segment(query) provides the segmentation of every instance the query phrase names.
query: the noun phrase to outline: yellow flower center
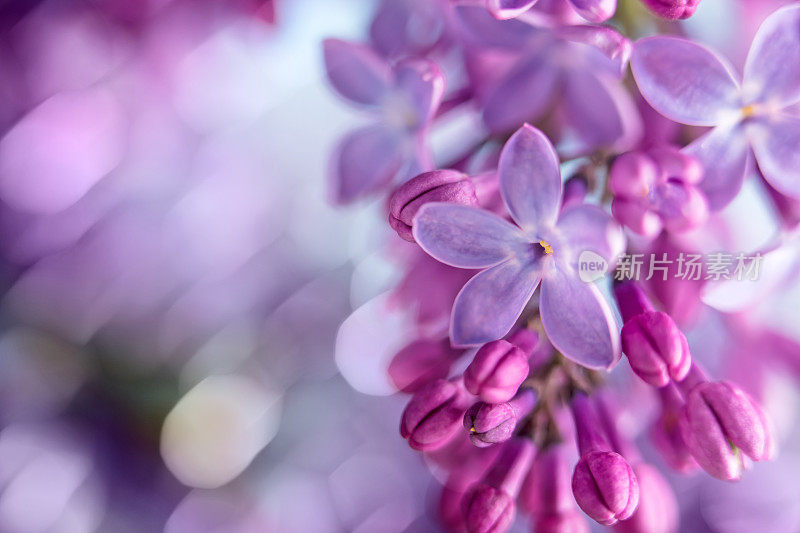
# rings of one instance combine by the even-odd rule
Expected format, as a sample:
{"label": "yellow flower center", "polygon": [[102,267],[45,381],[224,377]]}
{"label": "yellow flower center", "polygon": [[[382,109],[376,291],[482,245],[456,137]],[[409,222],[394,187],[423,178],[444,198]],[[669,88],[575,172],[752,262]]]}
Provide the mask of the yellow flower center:
{"label": "yellow flower center", "polygon": [[540,246],[544,249],[544,253],[549,255],[553,253],[553,249],[551,245],[545,241],[544,240],[540,240],[539,242]]}
{"label": "yellow flower center", "polygon": [[748,118],[754,116],[758,111],[758,106],[755,104],[751,104],[746,106],[741,109],[742,115],[746,118]]}

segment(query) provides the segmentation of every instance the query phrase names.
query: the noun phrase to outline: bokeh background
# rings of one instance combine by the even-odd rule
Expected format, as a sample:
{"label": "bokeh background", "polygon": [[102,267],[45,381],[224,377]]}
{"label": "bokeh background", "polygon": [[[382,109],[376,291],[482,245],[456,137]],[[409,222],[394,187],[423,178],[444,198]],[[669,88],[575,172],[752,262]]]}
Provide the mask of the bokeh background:
{"label": "bokeh background", "polygon": [[[328,205],[326,171],[333,145],[363,118],[336,99],[324,82],[320,43],[325,36],[362,39],[376,0],[0,0],[0,519],[0,533],[89,532],[346,532],[437,531],[431,500],[437,484],[422,461],[397,434],[404,399],[392,394],[384,368],[403,337],[403,319],[376,311],[401,271],[385,248],[388,230],[379,201],[345,209]],[[800,531],[800,463],[789,445],[776,462],[759,466],[739,485],[676,478],[687,531]],[[747,25],[720,24],[735,2],[706,0],[688,29],[739,55],[762,16],[729,18]],[[788,377],[774,387],[789,436],[797,397]],[[347,321],[335,350],[339,325]],[[782,525],[770,530],[770,516]]]}

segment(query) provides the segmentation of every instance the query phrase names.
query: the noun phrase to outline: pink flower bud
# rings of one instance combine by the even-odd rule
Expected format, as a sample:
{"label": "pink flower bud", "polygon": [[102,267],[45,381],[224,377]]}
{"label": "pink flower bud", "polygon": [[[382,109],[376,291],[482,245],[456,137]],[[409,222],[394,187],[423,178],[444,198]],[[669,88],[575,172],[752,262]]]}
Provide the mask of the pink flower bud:
{"label": "pink flower bud", "polygon": [[468,432],[471,442],[478,447],[486,447],[496,443],[507,441],[512,436],[518,421],[531,412],[536,402],[536,393],[531,389],[522,389],[511,401],[498,404],[490,404],[483,402],[479,402],[470,407],[464,417],[464,425]]}
{"label": "pink flower bud", "polygon": [[761,410],[747,394],[735,385],[728,382],[705,382],[694,386],[688,394],[681,418],[679,422],[682,437],[700,466],[714,477],[725,480],[732,480],[740,478],[744,467],[743,455],[757,462],[769,457],[770,451],[770,441],[769,430],[765,417]]}
{"label": "pink flower bud", "polygon": [[686,338],[670,316],[660,311],[648,311],[632,317],[624,326],[621,333],[622,348],[628,359],[632,369],[642,380],[656,387],[666,386],[672,380],[679,381],[685,378],[691,366],[691,356]]}
{"label": "pink flower bud", "polygon": [[635,475],[629,463],[619,454],[612,451],[595,412],[587,397],[581,394],[574,397],[571,405],[575,422],[579,450],[581,457],[574,470],[572,480],[572,488],[575,499],[582,510],[593,519],[602,525],[612,525],[631,516],[637,507],[639,499],[639,486]]}
{"label": "pink flower bud", "polygon": [[400,430],[402,437],[408,439],[410,446],[418,450],[435,450],[447,444],[452,438],[459,431],[467,405],[468,396],[459,382],[446,381],[441,379],[430,383],[421,389],[411,398],[402,415]]}
{"label": "pink flower bud", "polygon": [[646,7],[655,14],[663,18],[671,20],[686,19],[693,15],[699,4],[700,0],[641,0]]}
{"label": "pink flower bud", "polygon": [[463,499],[463,509],[467,531],[471,533],[502,533],[510,527],[516,514],[515,500],[523,480],[528,472],[535,453],[533,443],[526,439],[515,439],[504,444],[499,456],[489,472]]}
{"label": "pink flower bud", "polygon": [[406,393],[414,393],[425,385],[437,379],[446,378],[453,362],[461,352],[452,348],[447,339],[437,341],[422,339],[410,343],[396,354],[389,365],[388,372],[392,381],[399,390]]}
{"label": "pink flower bud", "polygon": [[418,175],[395,189],[389,201],[389,222],[392,228],[404,239],[410,242],[414,242],[412,231],[413,218],[422,205],[431,202],[444,202],[472,206],[478,205],[474,186],[470,178],[464,174],[453,170],[435,170]]}
{"label": "pink flower bud", "polygon": [[522,350],[509,342],[504,340],[497,340],[486,344],[478,350],[473,360],[464,373],[464,384],[468,391],[489,403],[501,403],[510,400],[516,393],[520,386],[527,377],[529,372],[528,359]]}

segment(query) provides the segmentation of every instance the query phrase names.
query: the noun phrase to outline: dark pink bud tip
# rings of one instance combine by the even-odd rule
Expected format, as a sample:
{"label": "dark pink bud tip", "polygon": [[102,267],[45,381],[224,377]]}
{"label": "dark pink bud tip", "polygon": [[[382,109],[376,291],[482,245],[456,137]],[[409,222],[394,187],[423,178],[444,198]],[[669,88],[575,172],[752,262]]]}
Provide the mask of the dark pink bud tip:
{"label": "dark pink bud tip", "polygon": [[439,379],[429,384],[421,389],[412,397],[402,415],[400,430],[402,436],[408,440],[411,447],[418,450],[432,450],[437,449],[447,444],[460,429],[467,404],[468,397],[460,384]]}
{"label": "dark pink bud tip", "polygon": [[769,430],[764,414],[758,406],[746,393],[736,386],[727,382],[705,382],[695,386],[688,395],[679,423],[682,437],[698,464],[712,476],[725,480],[732,480],[740,478],[744,467],[743,455],[755,461],[767,459],[770,453],[770,439]]}
{"label": "dark pink bud tip", "polygon": [[464,384],[468,391],[489,403],[501,403],[510,400],[517,392],[520,386],[528,376],[529,370],[528,359],[522,350],[505,340],[498,340],[486,344],[477,352],[473,360],[464,373]]}
{"label": "dark pink bud tip", "polygon": [[632,369],[641,379],[653,386],[662,387],[668,384],[671,380],[680,381],[685,378],[691,366],[691,357],[686,338],[670,316],[660,311],[646,311],[633,317],[624,325],[621,334],[623,352],[627,355]]}
{"label": "dark pink bud tip", "polygon": [[467,494],[463,501],[463,509],[466,528],[469,533],[500,533],[506,531],[513,522],[516,512],[514,499],[501,489],[494,488],[481,482]]}
{"label": "dark pink bud tip", "polygon": [[412,224],[414,217],[422,205],[431,202],[442,202],[473,206],[478,202],[474,185],[469,177],[459,172],[452,170],[437,170],[420,174],[396,188],[389,201],[389,222],[392,228],[404,239],[413,243]]}
{"label": "dark pink bud tip", "polygon": [[644,5],[655,14],[663,18],[671,20],[686,19],[693,15],[699,4],[700,0],[641,0]]}
{"label": "dark pink bud tip", "polygon": [[639,499],[639,486],[632,468],[622,456],[614,452],[606,451],[593,451],[583,456],[575,467],[572,480],[573,493],[578,504],[584,512],[597,522],[604,525],[612,525],[631,516],[637,507]]}

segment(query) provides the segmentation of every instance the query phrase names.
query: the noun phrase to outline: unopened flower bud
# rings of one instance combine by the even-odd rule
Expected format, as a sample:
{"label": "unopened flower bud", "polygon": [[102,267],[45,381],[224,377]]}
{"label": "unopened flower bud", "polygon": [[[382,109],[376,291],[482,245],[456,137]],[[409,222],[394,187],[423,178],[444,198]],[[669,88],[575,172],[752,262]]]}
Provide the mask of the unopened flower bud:
{"label": "unopened flower bud", "polygon": [[534,526],[533,531],[540,533],[587,533],[589,529],[587,521],[577,508],[571,489],[568,457],[563,444],[554,444],[537,454],[529,472],[524,481],[520,493],[519,502],[524,511],[531,516]]}
{"label": "unopened flower bud", "polygon": [[536,402],[536,393],[531,389],[522,389],[511,401],[498,404],[491,404],[483,402],[478,402],[470,407],[464,417],[464,425],[468,432],[471,442],[478,447],[485,447],[508,440],[513,434],[519,420],[525,417],[533,408]]}
{"label": "unopened flower bud", "polygon": [[679,381],[685,378],[691,366],[691,356],[686,338],[670,316],[660,311],[646,311],[631,318],[623,327],[621,333],[622,348],[628,359],[632,369],[642,380],[655,387],[664,387],[672,380]]}
{"label": "unopened flower bud", "polygon": [[696,184],[703,178],[703,169],[698,160],[671,146],[651,148],[646,152],[637,151],[623,154],[614,161],[609,174],[609,186],[613,193],[612,211],[615,218],[635,232],[653,238],[664,228],[672,232],[680,232],[694,228],[706,221],[709,211],[706,198]]}
{"label": "unopened flower bud", "polygon": [[672,384],[658,390],[662,405],[661,412],[651,428],[649,434],[652,442],[667,464],[672,468],[680,472],[687,473],[696,470],[698,466],[682,437],[679,426],[683,405],[683,401],[677,388]]}
{"label": "unopened flower bud", "polygon": [[617,523],[614,529],[622,533],[674,533],[678,530],[679,516],[677,500],[671,487],[658,470],[650,464],[639,462],[634,465],[633,469],[640,487],[640,498],[638,507],[632,516],[626,520]]}
{"label": "unopened flower bud", "polygon": [[463,502],[463,509],[467,531],[471,533],[502,533],[509,528],[516,514],[515,500],[523,480],[528,472],[535,453],[533,443],[526,439],[514,439],[504,444],[499,456],[491,469],[486,475],[466,496]]}
{"label": "unopened flower bud", "polygon": [[529,363],[525,353],[518,347],[505,340],[497,340],[486,344],[478,350],[473,360],[464,373],[464,384],[468,391],[489,403],[499,403],[508,401],[515,395],[520,386],[527,377],[529,372]]}
{"label": "unopened flower bud", "polygon": [[422,339],[414,341],[399,351],[393,358],[388,367],[388,373],[392,381],[399,390],[406,393],[414,393],[425,385],[437,379],[446,378],[453,362],[461,352],[453,349],[447,339],[437,341]]}
{"label": "unopened flower bud", "polygon": [[699,4],[700,0],[641,0],[646,7],[655,14],[663,18],[671,20],[686,19],[693,15]]}
{"label": "unopened flower bud", "polygon": [[768,425],[761,410],[749,396],[737,386],[728,382],[705,382],[694,386],[688,394],[681,418],[679,422],[682,436],[692,454],[700,466],[714,477],[725,480],[739,479],[744,467],[743,455],[757,462],[768,458],[770,438]]}
{"label": "unopened flower bud", "polygon": [[612,525],[631,516],[637,507],[639,499],[639,486],[633,470],[624,457],[612,451],[590,402],[584,395],[577,395],[572,402],[572,407],[581,458],[574,469],[572,481],[572,490],[578,504],[584,512],[597,522],[604,525]]}
{"label": "unopened flower bud", "polygon": [[402,437],[408,439],[410,446],[418,450],[434,450],[446,445],[460,429],[465,411],[467,406],[468,396],[459,382],[446,381],[441,379],[430,383],[421,389],[412,397],[402,415],[400,430]]}
{"label": "unopened flower bud", "polygon": [[389,201],[389,222],[392,228],[404,239],[410,242],[415,242],[412,233],[413,218],[422,205],[431,202],[444,202],[472,206],[477,205],[477,199],[474,185],[468,175],[452,170],[436,170],[423,173],[396,188]]}

